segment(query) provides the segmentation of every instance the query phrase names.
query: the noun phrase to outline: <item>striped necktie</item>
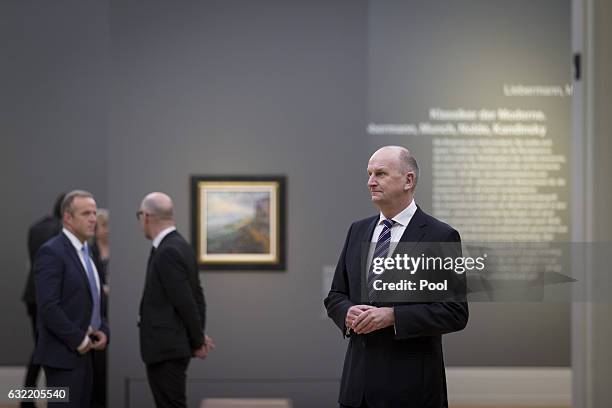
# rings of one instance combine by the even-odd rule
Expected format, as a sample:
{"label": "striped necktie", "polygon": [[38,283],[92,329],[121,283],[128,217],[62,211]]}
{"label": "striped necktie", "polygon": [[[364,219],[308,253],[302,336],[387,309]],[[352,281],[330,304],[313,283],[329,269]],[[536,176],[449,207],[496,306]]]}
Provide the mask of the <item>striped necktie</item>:
{"label": "striped necktie", "polygon": [[391,229],[396,222],[392,220],[386,219],[383,222],[383,228],[378,238],[369,270],[367,287],[368,291],[368,299],[373,303],[376,299],[376,291],[374,288],[374,281],[380,276],[373,272],[374,258],[386,258],[388,255],[391,239]]}

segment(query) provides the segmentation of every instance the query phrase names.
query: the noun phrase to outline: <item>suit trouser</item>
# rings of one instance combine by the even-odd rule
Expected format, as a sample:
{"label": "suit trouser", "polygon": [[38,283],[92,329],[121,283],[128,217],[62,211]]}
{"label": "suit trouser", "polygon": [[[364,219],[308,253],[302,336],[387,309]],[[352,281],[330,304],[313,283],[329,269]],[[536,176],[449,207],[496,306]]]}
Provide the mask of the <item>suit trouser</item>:
{"label": "suit trouser", "polygon": [[55,407],[60,408],[89,408],[91,405],[91,392],[93,380],[93,375],[92,352],[79,357],[77,365],[74,369],[61,369],[43,366],[45,373],[47,383],[47,387],[69,387],[69,403],[61,402],[51,402],[47,404],[49,408]]}
{"label": "suit trouser", "polygon": [[107,353],[107,349],[99,351],[91,351],[93,359],[93,377],[92,400],[92,408],[103,408],[107,406]]}
{"label": "suit trouser", "polygon": [[[359,408],[369,408],[369,406],[364,398]],[[342,408],[357,408],[355,407],[350,407],[346,405],[340,404],[339,403],[339,407]]]}
{"label": "suit trouser", "polygon": [[154,397],[157,408],[187,408],[186,397],[186,371],[191,358],[182,358],[180,359],[174,359],[146,365],[147,375],[148,381]]}
{"label": "suit trouser", "polygon": [[[37,381],[41,367],[41,366],[33,362],[33,354],[32,352],[28,365],[24,382],[24,387],[37,387]],[[28,313],[31,323],[34,342],[34,345],[36,345],[37,339],[37,330],[36,326],[37,318],[36,303],[27,303],[27,309]],[[30,408],[36,406],[34,402],[22,402],[21,407],[26,408]]]}

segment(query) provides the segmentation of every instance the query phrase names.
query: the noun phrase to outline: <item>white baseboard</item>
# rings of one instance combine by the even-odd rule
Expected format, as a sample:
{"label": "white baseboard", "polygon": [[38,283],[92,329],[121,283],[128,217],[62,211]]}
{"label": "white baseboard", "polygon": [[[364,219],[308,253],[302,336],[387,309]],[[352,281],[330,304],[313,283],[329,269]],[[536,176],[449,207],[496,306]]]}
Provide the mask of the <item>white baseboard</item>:
{"label": "white baseboard", "polygon": [[[511,405],[536,407],[541,406],[571,406],[572,377],[570,368],[544,367],[523,368],[509,367],[446,367],[449,398],[449,404],[454,405]],[[25,373],[25,367],[0,367],[0,403],[10,403],[16,401],[9,400],[7,395],[9,390],[22,387]],[[44,384],[44,379],[39,379],[39,385]]]}
{"label": "white baseboard", "polygon": [[531,367],[527,368],[511,367],[447,367],[446,371],[447,375],[449,405],[468,405],[472,406],[485,405],[509,405],[534,407],[541,406],[571,406],[572,375],[571,368],[547,367]]}

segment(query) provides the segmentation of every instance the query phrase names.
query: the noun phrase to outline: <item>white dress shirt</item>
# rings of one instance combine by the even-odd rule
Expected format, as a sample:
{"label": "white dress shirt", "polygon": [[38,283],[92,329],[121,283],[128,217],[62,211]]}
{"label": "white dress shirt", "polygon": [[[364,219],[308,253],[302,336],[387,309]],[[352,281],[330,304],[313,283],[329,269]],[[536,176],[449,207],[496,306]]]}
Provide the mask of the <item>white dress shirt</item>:
{"label": "white dress shirt", "polygon": [[153,239],[152,244],[155,249],[157,249],[163,239],[170,233],[176,230],[176,226],[171,226],[159,232],[157,236]]}
{"label": "white dress shirt", "polygon": [[[64,233],[76,250],[77,254],[85,272],[87,275],[87,268],[85,262],[84,255],[82,251],[83,246],[88,244],[87,243],[83,243],[71,232],[67,229],[63,227],[62,232]],[[98,293],[98,296],[100,296],[100,283],[97,269],[90,255],[90,262],[92,266],[94,272],[94,276]],[[92,330],[91,326],[81,343],[76,350],[82,350],[90,343],[89,334]]]}
{"label": "white dress shirt", "polygon": [[[87,243],[83,243],[71,232],[65,228],[61,231],[66,235],[76,250],[82,265],[86,274],[87,268],[85,262],[84,255],[82,249]],[[91,248],[88,248],[90,255],[90,262],[93,268],[95,280],[98,292],[99,294],[100,288],[100,283],[97,269],[91,257]]]}
{"label": "white dress shirt", "polygon": [[[391,219],[395,222],[391,229],[391,237],[388,257],[392,256],[397,245],[417,209],[417,208],[414,198],[409,205],[402,211]],[[377,225],[375,228],[371,238],[371,244],[369,249],[368,260],[367,264],[369,268],[371,264],[373,255],[379,236],[382,231],[384,226],[383,222],[386,218],[381,211]]]}
{"label": "white dress shirt", "polygon": [[[391,237],[389,251],[387,257],[391,257],[398,243],[415,213],[417,208],[414,198],[409,205],[402,211],[391,219],[395,222],[391,228]],[[368,273],[379,236],[382,231],[384,226],[383,222],[386,218],[381,211],[377,225],[375,228],[371,238],[371,242],[368,255]],[[396,328],[394,322],[393,326],[395,334],[397,334]],[[347,327],[347,334],[349,333],[349,329]]]}

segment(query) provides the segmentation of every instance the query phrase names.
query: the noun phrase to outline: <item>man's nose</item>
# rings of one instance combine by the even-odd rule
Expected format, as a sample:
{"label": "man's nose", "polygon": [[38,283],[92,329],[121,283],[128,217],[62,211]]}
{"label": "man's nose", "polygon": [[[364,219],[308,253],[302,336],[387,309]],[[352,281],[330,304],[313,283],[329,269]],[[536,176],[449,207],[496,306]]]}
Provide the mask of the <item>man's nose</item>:
{"label": "man's nose", "polygon": [[370,176],[368,179],[367,185],[369,186],[373,186],[376,185],[376,181],[374,177],[375,176]]}

